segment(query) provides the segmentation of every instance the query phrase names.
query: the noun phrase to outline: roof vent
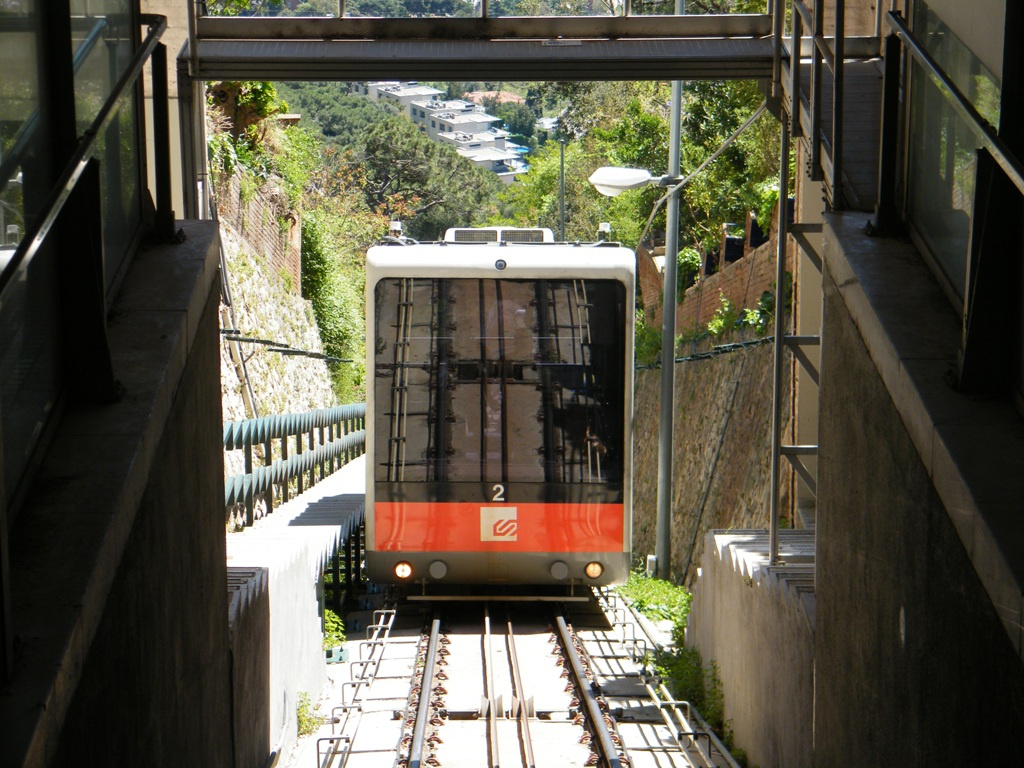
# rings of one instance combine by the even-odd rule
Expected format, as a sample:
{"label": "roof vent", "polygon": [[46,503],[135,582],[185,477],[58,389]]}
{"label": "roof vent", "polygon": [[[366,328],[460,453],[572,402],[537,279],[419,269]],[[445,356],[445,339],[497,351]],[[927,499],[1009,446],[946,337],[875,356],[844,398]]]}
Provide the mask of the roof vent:
{"label": "roof vent", "polygon": [[484,227],[486,228],[452,228],[447,230],[444,238],[445,242],[464,243],[495,243],[499,242],[512,243],[537,243],[554,242],[553,232],[547,228]]}

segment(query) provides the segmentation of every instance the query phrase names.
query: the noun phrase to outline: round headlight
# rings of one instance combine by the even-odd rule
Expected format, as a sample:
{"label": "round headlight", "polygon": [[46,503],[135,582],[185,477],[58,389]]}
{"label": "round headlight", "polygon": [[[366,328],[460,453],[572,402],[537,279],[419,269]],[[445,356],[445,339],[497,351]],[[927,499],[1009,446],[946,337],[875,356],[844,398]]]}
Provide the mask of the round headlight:
{"label": "round headlight", "polygon": [[394,573],[397,578],[401,580],[405,580],[411,577],[413,570],[411,564],[405,561],[401,561],[394,566]]}
{"label": "round headlight", "polygon": [[585,567],[584,572],[587,577],[591,579],[597,579],[603,574],[603,566],[597,561],[588,563]]}

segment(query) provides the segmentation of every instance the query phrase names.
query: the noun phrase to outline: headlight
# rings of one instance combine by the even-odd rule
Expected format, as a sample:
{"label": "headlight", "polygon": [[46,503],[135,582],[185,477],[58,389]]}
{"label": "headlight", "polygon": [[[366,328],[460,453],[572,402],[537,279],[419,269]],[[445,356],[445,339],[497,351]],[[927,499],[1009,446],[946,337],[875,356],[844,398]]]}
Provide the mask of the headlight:
{"label": "headlight", "polygon": [[603,566],[597,561],[588,563],[585,567],[584,572],[587,577],[591,579],[597,579],[603,574]]}
{"label": "headlight", "polygon": [[394,566],[394,573],[397,578],[401,580],[406,580],[411,577],[413,570],[411,564],[405,561],[401,561]]}

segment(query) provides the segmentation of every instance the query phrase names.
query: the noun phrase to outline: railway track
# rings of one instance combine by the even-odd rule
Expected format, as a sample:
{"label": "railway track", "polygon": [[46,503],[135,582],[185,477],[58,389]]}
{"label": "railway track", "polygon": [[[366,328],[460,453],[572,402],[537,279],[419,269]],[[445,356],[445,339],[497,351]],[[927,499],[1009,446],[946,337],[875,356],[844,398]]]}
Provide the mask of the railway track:
{"label": "railway track", "polygon": [[671,701],[657,678],[637,664],[653,646],[635,627],[627,630],[624,610],[603,596],[588,603],[558,604],[491,602],[404,603],[377,613],[351,669],[347,700],[332,712],[336,735],[324,740],[318,755],[319,768],[356,768],[391,765],[395,768],[554,768],[597,766],[612,768],[732,768],[736,765],[687,703]]}
{"label": "railway track", "polygon": [[424,766],[471,766],[541,768],[571,765],[623,765],[616,747],[611,719],[605,716],[587,678],[587,663],[563,615],[540,617],[507,604],[486,604],[432,618],[424,638],[420,678],[414,688],[396,765],[417,768]]}

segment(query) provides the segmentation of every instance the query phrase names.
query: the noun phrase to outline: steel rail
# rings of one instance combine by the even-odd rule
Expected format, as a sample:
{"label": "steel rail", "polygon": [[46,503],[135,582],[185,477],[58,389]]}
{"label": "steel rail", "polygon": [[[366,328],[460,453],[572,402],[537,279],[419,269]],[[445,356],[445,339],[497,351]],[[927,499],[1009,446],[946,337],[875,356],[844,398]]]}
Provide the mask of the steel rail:
{"label": "steel rail", "polygon": [[484,630],[482,640],[483,646],[484,692],[487,703],[487,710],[486,714],[488,738],[488,765],[494,768],[500,767],[500,758],[497,721],[498,715],[498,703],[495,697],[495,692],[493,668],[493,641],[490,622],[489,604],[484,604]]}
{"label": "steel rail", "polygon": [[772,17],[760,14],[720,14],[716,15],[584,16],[538,16],[474,18],[437,17],[431,18],[368,17],[274,17],[196,16],[195,40],[260,40],[321,41],[370,40],[417,41],[427,39],[466,41],[629,39],[673,39],[768,38],[772,31]]}
{"label": "steel rail", "polygon": [[902,18],[896,13],[890,12],[886,15],[888,23],[918,65],[922,67],[926,76],[938,89],[960,118],[964,120],[977,138],[1018,190],[1024,195],[1024,167],[1014,153],[999,137],[995,129],[988,123],[915,37]]}
{"label": "steel rail", "polygon": [[242,503],[250,498],[266,492],[275,486],[283,484],[336,459],[340,459],[357,450],[361,450],[365,442],[365,431],[361,430],[343,436],[332,442],[287,458],[275,460],[269,465],[252,467],[248,472],[230,477],[225,480],[225,507]]}
{"label": "steel rail", "polygon": [[[383,655],[396,615],[396,608],[386,607],[393,604],[386,599],[384,608],[373,611],[373,623],[366,628],[366,640],[359,643],[360,660],[350,667],[350,682],[342,684],[342,704],[331,709],[331,736],[317,739],[317,763],[320,768],[333,768],[340,757],[339,765],[343,768],[347,761],[357,737],[362,719],[362,702],[360,698],[360,689],[371,685],[376,676],[377,663]],[[349,689],[353,691],[351,700],[346,702],[345,692]],[[363,660],[363,649],[370,648],[370,657]],[[361,669],[358,679],[353,676],[356,665]],[[380,654],[375,661],[374,654],[379,650]]]}
{"label": "steel rail", "polygon": [[436,615],[432,620],[428,644],[421,678],[420,691],[415,724],[408,763],[409,768],[421,768],[423,760],[423,748],[425,741],[430,702],[430,686],[434,676],[434,670],[439,641],[441,621]]}
{"label": "steel rail", "polygon": [[614,743],[593,689],[587,678],[579,654],[574,645],[572,635],[563,616],[559,614],[555,618],[557,628],[567,659],[571,666],[571,672],[576,681],[581,701],[586,710],[586,717],[596,741],[598,750],[608,768],[622,768],[622,763],[618,755],[618,751]]}
{"label": "steel rail", "polygon": [[365,418],[366,409],[365,404],[358,403],[298,413],[275,415],[253,419],[227,422],[224,426],[223,435],[224,449],[229,450],[244,448],[247,443],[261,443],[267,440],[293,436],[298,433],[308,432],[312,429],[350,421],[356,426]]}
{"label": "steel rail", "polygon": [[525,761],[525,768],[535,768],[536,764],[533,751],[532,737],[530,732],[529,723],[530,712],[527,704],[528,700],[523,686],[514,633],[508,610],[506,608],[507,624],[507,642],[515,695],[518,699],[518,710],[516,714],[519,725]]}
{"label": "steel rail", "polygon": [[[739,764],[693,705],[687,701],[673,699],[671,693],[657,675],[648,675],[645,668],[640,671],[639,677],[650,699],[656,703],[664,725],[670,730],[677,749],[692,764],[689,752],[691,745],[695,748],[707,768],[718,768],[710,753],[712,748],[720,754],[728,768],[739,768]],[[663,647],[649,632],[647,627],[632,606],[612,590],[597,591],[598,601],[614,626],[620,626],[623,630],[623,644],[630,641],[625,635],[626,620],[620,621],[616,618],[620,612],[633,618],[629,623],[635,659],[637,641],[644,645],[646,657],[646,648],[659,649]],[[699,739],[705,739],[708,745],[707,752],[700,750]],[[611,604],[621,602],[626,606],[622,609]],[[635,637],[638,630],[642,638]],[[691,720],[697,723],[696,729]]]}

